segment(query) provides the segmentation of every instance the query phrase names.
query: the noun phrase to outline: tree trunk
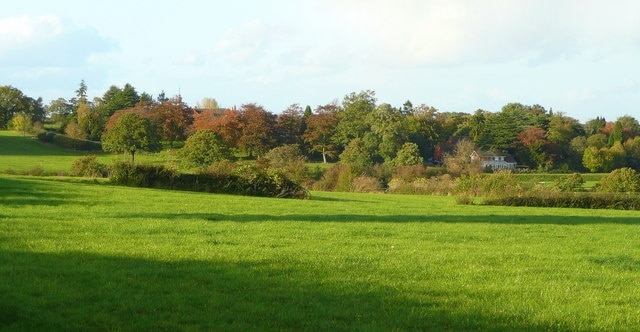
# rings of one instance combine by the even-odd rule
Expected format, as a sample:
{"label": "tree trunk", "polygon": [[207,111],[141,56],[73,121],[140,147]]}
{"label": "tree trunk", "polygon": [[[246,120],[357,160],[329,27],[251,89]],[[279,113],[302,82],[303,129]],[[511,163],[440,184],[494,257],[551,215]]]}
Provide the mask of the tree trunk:
{"label": "tree trunk", "polygon": [[131,151],[131,164],[134,164],[134,159],[135,151]]}
{"label": "tree trunk", "polygon": [[322,153],[323,163],[325,164],[327,163],[325,151],[325,150],[324,146],[322,149]]}

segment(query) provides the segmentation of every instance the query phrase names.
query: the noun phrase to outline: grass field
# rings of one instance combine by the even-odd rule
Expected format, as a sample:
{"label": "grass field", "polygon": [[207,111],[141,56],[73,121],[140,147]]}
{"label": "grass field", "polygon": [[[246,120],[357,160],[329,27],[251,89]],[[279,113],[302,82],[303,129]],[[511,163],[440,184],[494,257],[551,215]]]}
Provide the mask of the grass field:
{"label": "grass field", "polygon": [[51,178],[34,178],[0,175],[0,330],[382,330],[637,330],[640,325],[640,212],[604,210],[546,209],[456,205],[453,197],[328,193],[313,192],[311,200],[288,200],[116,187],[85,182],[65,182]]}
{"label": "grass field", "polygon": [[[21,173],[29,171],[35,168],[41,168],[46,174],[63,174],[69,172],[73,161],[84,155],[95,154],[100,162],[107,164],[111,164],[114,160],[129,160],[130,156],[125,156],[118,154],[87,152],[68,150],[40,142],[33,137],[21,135],[20,133],[11,131],[0,131],[0,173],[10,171]],[[156,163],[162,163],[173,162],[177,159],[170,151],[166,150],[159,153],[142,153],[136,154],[136,160],[145,162]]]}

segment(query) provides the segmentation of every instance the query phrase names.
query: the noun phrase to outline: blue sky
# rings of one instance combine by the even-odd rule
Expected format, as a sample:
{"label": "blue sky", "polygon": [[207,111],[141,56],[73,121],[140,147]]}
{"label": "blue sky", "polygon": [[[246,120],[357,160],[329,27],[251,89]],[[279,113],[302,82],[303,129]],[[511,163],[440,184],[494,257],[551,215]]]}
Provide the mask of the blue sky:
{"label": "blue sky", "polygon": [[87,81],[89,97],[102,96],[109,86],[130,83],[139,91],[156,95],[163,90],[170,96],[180,93],[191,106],[206,97],[215,98],[226,107],[255,101],[276,114],[292,103],[315,106],[342,99],[347,93],[370,89],[375,91],[379,101],[399,106],[406,100],[435,107],[441,111],[473,112],[477,109],[496,111],[509,102],[540,105],[584,121],[601,115],[611,120],[623,115],[640,116],[640,1],[613,1],[419,0],[379,0],[163,1],[36,1],[26,0],[3,3],[0,15],[0,85],[12,85],[32,97],[43,97],[46,103],[58,97],[71,98],[81,79]]}

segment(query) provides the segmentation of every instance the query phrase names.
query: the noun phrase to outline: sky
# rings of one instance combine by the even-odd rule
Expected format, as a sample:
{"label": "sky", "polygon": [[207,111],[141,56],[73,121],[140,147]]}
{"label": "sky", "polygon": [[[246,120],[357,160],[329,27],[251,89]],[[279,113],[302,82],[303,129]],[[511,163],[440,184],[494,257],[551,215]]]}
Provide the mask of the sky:
{"label": "sky", "polygon": [[138,90],[156,96],[163,91],[169,96],[180,94],[188,104],[195,105],[204,98],[215,98],[223,108],[254,102],[277,114],[293,103],[312,107],[342,100],[348,93],[369,90],[375,91],[378,102],[400,107],[408,99],[415,105],[424,104],[445,112],[474,112],[478,109],[496,112],[508,103],[536,104],[582,121],[602,116],[611,121],[624,114],[640,118],[640,1],[632,0],[482,0],[308,0],[160,1],[132,0],[124,1],[25,0],[4,2],[0,14],[0,85],[12,85],[31,97],[43,97],[45,104],[58,97],[72,98],[82,79],[87,83],[89,97],[101,97],[112,84],[121,87],[128,82]]}

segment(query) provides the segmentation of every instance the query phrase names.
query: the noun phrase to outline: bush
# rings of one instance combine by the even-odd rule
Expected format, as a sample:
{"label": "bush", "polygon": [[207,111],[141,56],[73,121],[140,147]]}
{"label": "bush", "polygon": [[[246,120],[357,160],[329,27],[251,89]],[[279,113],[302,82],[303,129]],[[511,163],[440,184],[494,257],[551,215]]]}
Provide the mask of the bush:
{"label": "bush", "polygon": [[350,192],[369,193],[379,193],[383,192],[381,185],[379,180],[373,177],[362,175],[354,179],[351,188]]}
{"label": "bush", "polygon": [[220,160],[222,161],[212,163],[205,173],[207,173],[219,175],[230,174],[239,166],[235,163],[229,160]]}
{"label": "bush", "polygon": [[122,185],[138,187],[143,187],[163,189],[174,189],[174,184],[178,175],[176,171],[165,167],[161,165],[133,164],[126,162],[120,161],[114,163],[110,169],[111,173],[110,178],[113,183]]}
{"label": "bush", "polygon": [[212,163],[231,158],[232,156],[230,149],[217,133],[211,130],[206,129],[204,130],[199,130],[187,139],[184,146],[180,151],[180,155],[188,162],[193,165],[204,168],[212,164]]}
{"label": "bush", "polygon": [[318,190],[347,192],[351,190],[353,180],[357,177],[363,174],[363,167],[352,164],[336,164],[335,166],[325,171],[320,180],[314,184],[314,189]]}
{"label": "bush", "polygon": [[513,193],[517,193],[521,192],[522,188],[517,177],[510,171],[498,171],[485,177],[484,178],[483,185],[482,187],[484,196],[493,197],[505,195],[509,195]]}
{"label": "bush", "polygon": [[560,177],[554,181],[554,187],[560,191],[566,192],[575,191],[579,191],[582,187],[585,181],[579,173],[575,173],[570,175]]}
{"label": "bush", "polygon": [[44,176],[45,174],[44,168],[42,166],[38,165],[34,166],[27,171],[27,174],[31,176]]}
{"label": "bush", "polygon": [[246,165],[235,168],[229,173],[225,172],[223,168],[216,169],[215,172],[202,172],[195,174],[179,174],[174,170],[155,165],[136,165],[125,162],[117,162],[112,165],[110,175],[111,182],[115,184],[138,187],[222,193],[231,194],[240,194],[258,196],[296,198],[308,198],[308,192],[297,183],[291,180],[283,173],[274,169],[262,170],[252,166]]}
{"label": "bush", "polygon": [[56,134],[56,133],[49,131],[40,131],[36,136],[36,138],[40,141],[44,143],[53,143],[53,138]]}
{"label": "bush", "polygon": [[90,155],[88,156],[80,157],[73,162],[71,168],[71,175],[81,177],[91,177],[95,178],[100,177],[106,177],[108,174],[108,170],[107,166],[103,164],[98,162],[95,155]]}
{"label": "bush", "polygon": [[487,205],[502,206],[552,207],[561,208],[607,209],[632,210],[640,210],[640,197],[633,195],[614,195],[602,193],[552,193],[548,192],[544,194],[527,193],[523,195],[486,199],[483,204]]}
{"label": "bush", "polygon": [[428,178],[417,178],[411,181],[395,178],[391,180],[387,191],[390,193],[399,194],[415,194],[438,195],[448,195],[454,192],[455,182],[448,173],[440,176],[435,176]]}
{"label": "bush", "polygon": [[272,149],[266,153],[264,157],[268,160],[270,164],[276,167],[284,168],[285,167],[292,162],[299,161],[304,163],[308,160],[302,153],[298,145],[292,144],[287,144]]}
{"label": "bush", "polygon": [[406,166],[397,166],[394,171],[393,179],[399,179],[410,182],[417,178],[421,178],[426,177],[427,173],[426,167],[422,165],[410,165]]}
{"label": "bush", "polygon": [[308,169],[306,165],[307,159],[302,153],[298,145],[289,144],[277,147],[266,153],[265,158],[269,166],[280,169],[287,174],[291,178],[298,182],[303,182],[308,177],[309,173]]}
{"label": "bush", "polygon": [[640,191],[640,174],[632,168],[621,168],[613,171],[609,174],[603,177],[595,188],[596,191],[617,193],[624,192],[636,192]]}

